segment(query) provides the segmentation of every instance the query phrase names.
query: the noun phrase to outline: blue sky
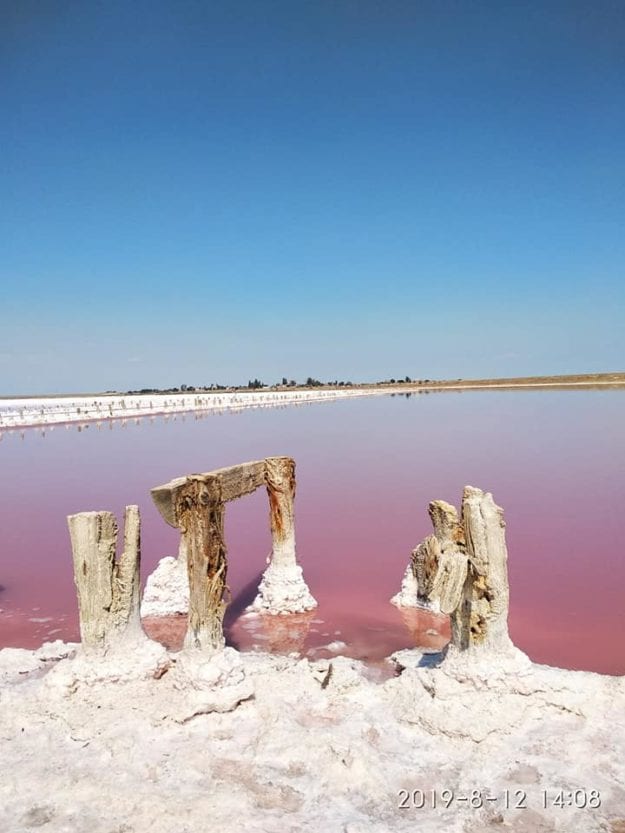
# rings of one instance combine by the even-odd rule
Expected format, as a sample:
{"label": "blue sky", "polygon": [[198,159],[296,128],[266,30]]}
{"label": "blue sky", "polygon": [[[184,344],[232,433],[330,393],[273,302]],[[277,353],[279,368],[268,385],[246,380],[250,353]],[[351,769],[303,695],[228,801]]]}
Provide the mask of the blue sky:
{"label": "blue sky", "polygon": [[625,5],[607,2],[410,2],[357,0],[264,2],[7,2],[0,3],[0,393],[97,390],[315,376],[323,379],[444,378],[625,369]]}

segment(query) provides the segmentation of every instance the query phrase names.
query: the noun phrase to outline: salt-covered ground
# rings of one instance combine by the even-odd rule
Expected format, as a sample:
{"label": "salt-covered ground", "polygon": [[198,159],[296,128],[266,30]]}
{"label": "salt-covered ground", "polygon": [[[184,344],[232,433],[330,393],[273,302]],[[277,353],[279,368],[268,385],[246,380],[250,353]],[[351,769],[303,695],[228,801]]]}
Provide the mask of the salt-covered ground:
{"label": "salt-covered ground", "polygon": [[75,648],[54,642],[35,652],[15,649],[0,650],[0,830],[9,833],[42,829],[51,833],[166,833],[324,831],[364,833],[513,830],[523,832],[624,833],[625,824],[625,679],[535,666],[520,653],[481,662],[452,655],[435,668],[437,658],[408,650],[396,658],[403,672],[382,682],[370,679],[363,665],[343,657],[316,662],[260,653],[239,654],[230,648],[210,659],[199,652],[167,654],[161,646],[147,642],[123,656],[72,657]]}
{"label": "salt-covered ground", "polygon": [[157,415],[201,411],[209,413],[329,401],[338,399],[387,394],[388,390],[371,388],[347,389],[279,391],[243,391],[233,392],[223,391],[195,393],[98,396],[72,396],[49,398],[0,399],[0,431],[31,426],[41,426],[68,423],[102,422],[112,419],[138,419]]}

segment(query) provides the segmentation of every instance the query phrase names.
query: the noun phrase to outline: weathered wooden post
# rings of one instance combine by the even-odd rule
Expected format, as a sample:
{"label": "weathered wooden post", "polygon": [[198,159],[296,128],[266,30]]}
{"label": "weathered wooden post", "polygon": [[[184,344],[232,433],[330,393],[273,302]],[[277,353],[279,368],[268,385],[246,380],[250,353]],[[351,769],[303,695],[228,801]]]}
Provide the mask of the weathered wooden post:
{"label": "weathered wooden post", "polygon": [[503,509],[495,504],[492,495],[470,486],[464,488],[462,504],[462,516],[469,567],[461,601],[452,617],[452,642],[461,650],[476,648],[501,652],[508,650],[513,646],[508,633],[509,587],[507,568],[507,553]]}
{"label": "weathered wooden post", "polygon": [[154,502],[165,521],[180,530],[183,539],[182,548],[186,553],[189,590],[189,617],[184,647],[194,647],[219,651],[224,645],[222,624],[226,606],[222,596],[226,587],[227,565],[224,532],[225,502],[250,493],[265,483],[265,461],[255,461],[202,474],[195,474],[173,480],[166,484],[151,490]]}
{"label": "weathered wooden post", "polygon": [[188,625],[184,646],[220,650],[225,644],[222,625],[226,604],[223,599],[227,573],[226,547],[224,537],[224,523],[225,507],[221,499],[218,481],[191,479],[180,489],[176,499],[176,514],[183,536],[183,549],[186,553],[189,584],[189,598]]}
{"label": "weathered wooden post", "polygon": [[116,551],[118,528],[114,515],[109,512],[84,512],[69,516],[68,521],[73,556],[74,576],[78,596],[81,640],[85,648],[109,648],[144,636],[141,626],[139,609],[140,533],[140,518],[138,506],[126,506],[124,528],[124,548],[120,558],[116,561]]}
{"label": "weathered wooden post", "polygon": [[315,608],[317,604],[304,580],[301,566],[297,563],[295,541],[294,502],[295,496],[295,461],[288,457],[273,457],[265,459],[265,482],[269,500],[272,541],[272,550],[267,560],[268,565],[259,584],[259,592],[252,605],[253,609],[276,613],[292,613],[308,611]]}
{"label": "weathered wooden post", "polygon": [[295,483],[295,461],[288,457],[274,457],[265,459],[265,477],[270,509],[270,523],[272,538],[272,544],[271,563],[278,566],[290,566],[296,564],[294,513]]}
{"label": "weathered wooden post", "polygon": [[503,510],[495,504],[491,494],[467,485],[463,494],[460,520],[455,508],[444,501],[432,501],[428,507],[434,530],[414,551],[400,593],[391,600],[399,606],[432,606],[451,617],[451,645],[459,651],[476,650],[508,651],[512,646],[507,627],[509,592]]}

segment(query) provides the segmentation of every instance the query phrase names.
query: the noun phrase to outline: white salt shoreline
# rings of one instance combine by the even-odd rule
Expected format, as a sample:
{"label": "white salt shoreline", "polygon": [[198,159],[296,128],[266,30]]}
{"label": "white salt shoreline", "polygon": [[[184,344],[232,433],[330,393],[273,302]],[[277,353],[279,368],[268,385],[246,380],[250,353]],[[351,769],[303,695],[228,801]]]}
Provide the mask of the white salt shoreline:
{"label": "white salt shoreline", "polygon": [[196,411],[209,412],[240,411],[251,408],[272,407],[318,402],[388,393],[387,390],[364,389],[332,390],[313,390],[302,391],[246,391],[230,392],[226,391],[195,393],[55,397],[51,398],[37,397],[18,399],[0,399],[0,430],[72,423],[103,422],[115,419],[131,419]]}
{"label": "white salt shoreline", "polygon": [[448,391],[507,389],[584,388],[623,388],[623,381],[598,381],[508,382],[441,384],[403,384],[396,386],[295,390],[189,392],[176,394],[77,395],[71,396],[47,397],[0,398],[0,431],[21,428],[75,423],[104,422],[112,420],[135,419],[181,413],[198,412],[215,413],[248,409],[325,402],[358,397]]}

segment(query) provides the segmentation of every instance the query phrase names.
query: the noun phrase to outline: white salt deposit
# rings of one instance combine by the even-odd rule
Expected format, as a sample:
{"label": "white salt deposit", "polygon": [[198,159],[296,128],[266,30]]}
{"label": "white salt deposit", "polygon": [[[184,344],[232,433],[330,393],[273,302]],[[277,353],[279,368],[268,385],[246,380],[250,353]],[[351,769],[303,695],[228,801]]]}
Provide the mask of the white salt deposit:
{"label": "white salt deposit", "polygon": [[322,389],[287,391],[190,392],[177,394],[145,394],[45,397],[30,397],[18,399],[0,398],[0,431],[31,426],[44,426],[65,423],[75,423],[102,422],[113,419],[137,419],[154,416],[199,411],[214,413],[245,410],[250,408],[271,407],[329,401],[340,399],[385,394],[389,391],[372,388]]}
{"label": "white salt deposit", "polygon": [[[239,654],[231,648],[212,656],[196,651],[168,654],[148,643],[132,653],[133,666],[116,658],[84,655],[73,646],[57,642],[36,651],[0,650],[0,730],[2,758],[0,777],[0,830],[15,833],[42,827],[46,832],[155,833],[319,831],[351,833],[479,833],[486,831],[620,833],[625,815],[625,679],[536,666],[517,650],[483,663],[452,654],[440,667],[426,667],[419,651],[401,652],[402,674],[378,685],[365,677],[361,663],[342,657],[314,662],[259,653]],[[563,794],[564,805],[553,804]]]}

